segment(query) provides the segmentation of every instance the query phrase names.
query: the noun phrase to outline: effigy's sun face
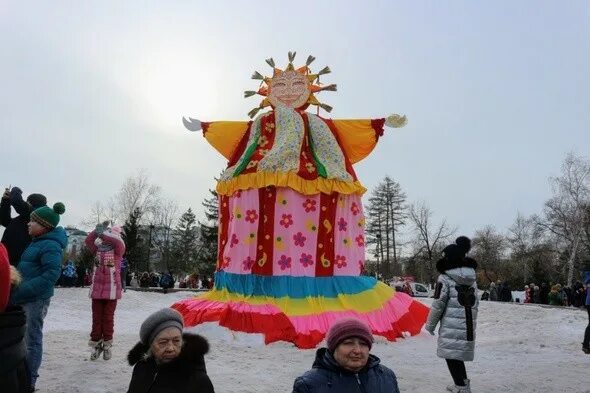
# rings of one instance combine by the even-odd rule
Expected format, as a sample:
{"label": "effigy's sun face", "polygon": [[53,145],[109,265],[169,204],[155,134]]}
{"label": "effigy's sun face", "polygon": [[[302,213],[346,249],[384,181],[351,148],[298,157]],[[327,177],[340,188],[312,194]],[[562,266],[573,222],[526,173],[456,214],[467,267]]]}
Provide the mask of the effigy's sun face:
{"label": "effigy's sun face", "polygon": [[293,108],[299,108],[304,106],[307,102],[311,94],[310,83],[305,75],[293,70],[283,71],[280,75],[275,75],[270,83],[268,98],[271,104],[275,107],[281,105]]}

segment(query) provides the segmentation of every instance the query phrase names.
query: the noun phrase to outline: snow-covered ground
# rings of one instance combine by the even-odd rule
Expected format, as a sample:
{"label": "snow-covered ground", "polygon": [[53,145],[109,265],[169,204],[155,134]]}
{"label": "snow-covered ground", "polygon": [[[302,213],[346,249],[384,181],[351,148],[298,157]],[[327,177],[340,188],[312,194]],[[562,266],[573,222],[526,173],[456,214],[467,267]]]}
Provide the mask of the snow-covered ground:
{"label": "snow-covered ground", "polygon": [[[581,351],[581,339],[588,319],[585,311],[493,302],[481,302],[477,331],[476,360],[466,365],[475,392],[590,392],[590,357]],[[115,316],[115,344],[113,358],[109,361],[89,361],[89,349],[87,344],[91,321],[90,302],[87,296],[88,289],[62,288],[56,290],[45,324],[44,356],[37,385],[40,393],[53,392],[65,393],[76,392],[97,393],[126,391],[132,370],[125,360],[127,351],[137,342],[139,326],[149,314],[178,300],[193,295],[187,292],[165,294],[127,291],[118,305]],[[300,350],[288,343],[277,343],[265,346],[260,335],[236,334],[211,323],[190,329],[208,337],[212,351],[206,356],[207,370],[218,393],[254,392],[261,393],[291,392],[294,378],[310,368],[315,354],[315,350]],[[451,380],[444,361],[436,357],[436,338],[425,332],[417,336],[392,343],[379,339],[371,351],[396,372],[402,392],[443,392]],[[423,303],[430,304],[431,299],[422,299]]]}

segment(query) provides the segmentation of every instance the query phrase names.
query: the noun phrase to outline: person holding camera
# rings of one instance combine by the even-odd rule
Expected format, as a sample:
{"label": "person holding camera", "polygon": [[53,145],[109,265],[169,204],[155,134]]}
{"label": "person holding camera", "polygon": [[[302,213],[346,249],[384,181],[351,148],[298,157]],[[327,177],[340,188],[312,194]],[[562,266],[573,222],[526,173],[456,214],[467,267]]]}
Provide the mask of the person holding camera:
{"label": "person holding camera", "polygon": [[[1,242],[4,244],[8,251],[8,255],[10,264],[16,267],[25,249],[31,242],[31,237],[28,231],[28,224],[30,219],[30,215],[33,210],[46,205],[47,201],[45,196],[41,194],[32,194],[28,196],[26,201],[23,200],[21,188],[16,187],[7,187],[2,196],[0,203],[0,225],[5,227]],[[18,216],[12,217],[11,210],[13,207]]]}
{"label": "person holding camera", "polygon": [[89,295],[92,300],[92,328],[89,345],[92,349],[90,360],[97,360],[103,354],[103,360],[110,360],[112,356],[112,343],[114,331],[114,315],[118,299],[122,298],[121,265],[121,261],[125,252],[125,244],[121,236],[121,228],[116,226],[109,227],[109,222],[100,223],[87,237],[85,243],[88,248],[96,257],[96,263],[94,267],[92,282]]}

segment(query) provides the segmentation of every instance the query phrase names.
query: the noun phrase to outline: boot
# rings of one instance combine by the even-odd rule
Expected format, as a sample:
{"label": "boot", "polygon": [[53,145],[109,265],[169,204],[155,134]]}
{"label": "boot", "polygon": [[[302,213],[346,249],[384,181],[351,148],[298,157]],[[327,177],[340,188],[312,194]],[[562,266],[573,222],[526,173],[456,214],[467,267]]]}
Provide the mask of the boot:
{"label": "boot", "polygon": [[453,393],[471,393],[470,384],[470,380],[465,378],[464,383],[465,381],[465,386],[451,385],[447,386],[447,391],[449,391]]}
{"label": "boot", "polygon": [[90,358],[91,361],[97,360],[100,356],[103,350],[103,344],[102,340],[96,341],[92,341],[92,340],[87,344],[92,348],[92,352]]}
{"label": "boot", "polygon": [[106,361],[111,359],[112,355],[112,350],[111,352],[112,344],[112,340],[108,340],[103,342],[103,359]]}

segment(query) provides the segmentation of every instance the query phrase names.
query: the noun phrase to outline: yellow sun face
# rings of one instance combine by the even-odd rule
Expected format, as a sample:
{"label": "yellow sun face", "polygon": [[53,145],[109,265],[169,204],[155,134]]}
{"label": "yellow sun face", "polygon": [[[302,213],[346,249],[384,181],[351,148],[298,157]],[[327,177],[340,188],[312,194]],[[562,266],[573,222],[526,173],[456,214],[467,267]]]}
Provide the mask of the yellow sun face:
{"label": "yellow sun face", "polygon": [[273,106],[283,105],[292,108],[300,108],[306,104],[311,94],[310,83],[306,76],[294,70],[288,70],[272,78],[269,88],[268,99]]}
{"label": "yellow sun face", "polygon": [[316,97],[315,94],[322,91],[336,91],[336,84],[325,85],[321,85],[319,79],[320,75],[331,73],[330,67],[325,67],[315,74],[311,73],[309,66],[316,58],[310,55],[304,65],[298,68],[293,67],[293,63],[295,56],[295,52],[288,52],[289,63],[285,70],[277,68],[272,58],[266,59],[266,61],[273,69],[273,77],[266,77],[257,71],[253,72],[252,79],[261,80],[258,91],[250,90],[244,92],[244,97],[250,97],[257,94],[265,97],[258,106],[252,109],[248,114],[251,119],[262,109],[270,106],[274,107],[281,106],[285,106],[291,108],[304,110],[310,105],[315,105],[329,112],[333,109],[330,106],[320,102]]}

